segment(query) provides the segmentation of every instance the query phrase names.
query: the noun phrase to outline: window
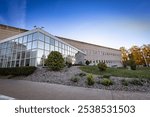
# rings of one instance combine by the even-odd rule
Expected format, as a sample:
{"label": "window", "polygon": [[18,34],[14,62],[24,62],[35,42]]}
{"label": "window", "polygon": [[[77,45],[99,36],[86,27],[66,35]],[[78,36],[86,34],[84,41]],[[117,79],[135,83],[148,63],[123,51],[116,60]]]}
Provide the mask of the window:
{"label": "window", "polygon": [[58,42],[59,41],[55,40],[55,46],[59,47],[58,46]]}
{"label": "window", "polygon": [[23,39],[23,43],[27,43],[27,36],[24,36]]}
{"label": "window", "polygon": [[28,42],[31,42],[32,40],[32,34],[28,35]]}
{"label": "window", "polygon": [[43,41],[44,43],[44,34],[40,33],[39,34],[39,40]]}
{"label": "window", "polygon": [[20,66],[24,66],[24,60],[21,60]]}
{"label": "window", "polygon": [[45,50],[48,50],[49,52],[49,44],[45,43]]}
{"label": "window", "polygon": [[37,41],[33,41],[32,43],[32,47],[33,49],[37,48]]}
{"label": "window", "polygon": [[24,59],[25,57],[25,51],[22,51],[22,55],[21,58]]}
{"label": "window", "polygon": [[58,51],[58,47],[55,47],[55,51]]}
{"label": "window", "polygon": [[31,53],[31,58],[35,58],[37,53],[37,50],[32,50]]}
{"label": "window", "polygon": [[50,38],[47,36],[45,36],[45,41],[46,43],[50,43]]}
{"label": "window", "polygon": [[20,52],[18,52],[17,55],[17,59],[20,59]]}
{"label": "window", "polygon": [[22,44],[22,40],[23,40],[21,36],[19,39],[19,43]]}
{"label": "window", "polygon": [[52,46],[53,44],[54,46],[55,40],[51,38],[50,42]]}
{"label": "window", "polygon": [[25,64],[25,66],[29,66],[30,60],[31,59],[26,59]]}
{"label": "window", "polygon": [[36,59],[35,58],[31,58],[33,59],[30,59],[30,66],[35,66]]}
{"label": "window", "polygon": [[51,51],[54,51],[54,46],[51,45]]}
{"label": "window", "polygon": [[37,53],[37,57],[42,57],[44,53],[42,52],[44,51],[39,49]]}
{"label": "window", "polygon": [[38,41],[38,48],[43,49],[44,49],[44,42]]}
{"label": "window", "polygon": [[58,43],[59,48],[61,48],[61,42]]}
{"label": "window", "polygon": [[31,49],[32,47],[32,45],[30,41],[27,45],[27,50]]}
{"label": "window", "polygon": [[27,51],[26,54],[26,58],[30,58],[30,51]]}
{"label": "window", "polygon": [[33,36],[33,40],[38,40],[38,33],[34,33]]}

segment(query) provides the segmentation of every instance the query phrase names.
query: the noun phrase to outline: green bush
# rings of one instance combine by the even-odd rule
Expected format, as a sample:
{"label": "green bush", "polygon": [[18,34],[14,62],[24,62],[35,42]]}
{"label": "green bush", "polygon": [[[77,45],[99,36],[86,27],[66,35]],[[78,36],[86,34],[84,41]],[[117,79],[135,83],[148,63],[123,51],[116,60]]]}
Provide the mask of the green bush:
{"label": "green bush", "polygon": [[124,79],[122,80],[121,81],[122,85],[127,86],[129,85],[128,81]]}
{"label": "green bush", "polygon": [[107,65],[105,63],[101,62],[97,65],[99,70],[102,71],[106,71],[107,67]]}
{"label": "green bush", "polygon": [[23,75],[29,75],[33,73],[36,69],[36,67],[30,66],[25,66],[27,67],[22,67],[8,68],[0,68],[0,75],[12,75],[16,76]]}
{"label": "green bush", "polygon": [[65,65],[64,64],[64,58],[63,58],[61,53],[56,51],[52,51],[48,56],[47,61],[46,59],[46,64],[50,70],[54,71],[58,71],[62,69],[62,67],[63,69]]}
{"label": "green bush", "polygon": [[79,81],[79,77],[75,76],[76,77],[72,77],[71,80],[73,82],[78,82]]}
{"label": "green bush", "polygon": [[113,84],[112,80],[111,80],[107,78],[103,78],[101,82],[102,85],[108,86],[113,85]]}
{"label": "green bush", "polygon": [[110,78],[111,75],[110,74],[107,74],[103,75],[103,78]]}
{"label": "green bush", "polygon": [[90,85],[94,85],[95,82],[92,74],[88,74],[87,77],[87,84]]}
{"label": "green bush", "polygon": [[86,65],[88,65],[90,64],[90,61],[86,60],[85,64],[86,62]]}
{"label": "green bush", "polygon": [[140,80],[134,79],[135,80],[131,80],[129,83],[134,85],[138,85],[143,86],[143,84]]}

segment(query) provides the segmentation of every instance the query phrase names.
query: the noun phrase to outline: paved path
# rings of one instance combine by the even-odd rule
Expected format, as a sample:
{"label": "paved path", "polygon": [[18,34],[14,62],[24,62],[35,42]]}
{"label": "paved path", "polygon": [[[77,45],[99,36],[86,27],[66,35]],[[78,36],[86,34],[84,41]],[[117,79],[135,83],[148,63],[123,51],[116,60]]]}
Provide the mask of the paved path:
{"label": "paved path", "polygon": [[96,89],[86,88],[69,86],[54,84],[43,83],[27,81],[20,80],[0,79],[0,94],[15,98],[15,99],[28,100],[61,100],[84,100],[82,99],[90,100],[94,100],[98,99],[102,100],[106,100],[119,99],[117,100],[123,99],[128,100],[128,99],[132,100],[133,99],[137,100],[142,99],[150,99],[150,93],[146,94],[147,93],[137,93],[122,91],[115,91]]}

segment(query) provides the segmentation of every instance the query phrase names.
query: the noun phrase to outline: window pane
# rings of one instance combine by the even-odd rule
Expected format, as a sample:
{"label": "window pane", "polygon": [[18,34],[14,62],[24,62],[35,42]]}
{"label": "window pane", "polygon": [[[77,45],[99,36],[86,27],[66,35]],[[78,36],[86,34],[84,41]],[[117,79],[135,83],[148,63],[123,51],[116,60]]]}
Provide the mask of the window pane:
{"label": "window pane", "polygon": [[51,45],[54,45],[54,41],[55,43],[54,39],[51,38]]}
{"label": "window pane", "polygon": [[29,66],[30,60],[31,59],[26,59],[25,64],[25,66]]}
{"label": "window pane", "polygon": [[32,41],[32,34],[31,34],[29,35],[28,36],[28,42]]}
{"label": "window pane", "polygon": [[34,58],[36,57],[37,51],[38,50],[32,50],[31,53],[31,57]]}
{"label": "window pane", "polygon": [[22,37],[19,38],[19,42],[21,45],[22,41]]}
{"label": "window pane", "polygon": [[30,51],[27,51],[26,54],[26,58],[30,58]]}
{"label": "window pane", "polygon": [[34,48],[32,49],[37,48],[37,41],[33,41],[32,44],[32,48]]}
{"label": "window pane", "polygon": [[27,36],[24,36],[23,39],[23,43],[27,43]]}
{"label": "window pane", "polygon": [[42,57],[43,55],[43,50],[41,50],[39,49],[37,53],[38,58],[39,57]]}
{"label": "window pane", "polygon": [[46,43],[50,43],[50,38],[47,36],[45,36],[45,41]]}
{"label": "window pane", "polygon": [[31,58],[33,59],[30,59],[30,66],[35,66],[36,59],[35,58]]}
{"label": "window pane", "polygon": [[44,41],[44,35],[41,33],[39,33],[39,40]]}
{"label": "window pane", "polygon": [[24,59],[25,57],[25,51],[23,51],[22,54],[21,58]]}
{"label": "window pane", "polygon": [[55,51],[58,51],[58,47],[55,47]]}
{"label": "window pane", "polygon": [[20,59],[20,52],[18,52],[17,55],[17,59]]}
{"label": "window pane", "polygon": [[32,46],[30,41],[28,44],[27,42],[27,50],[31,49]]}
{"label": "window pane", "polygon": [[24,66],[24,60],[21,60],[20,66]]}
{"label": "window pane", "polygon": [[49,44],[45,43],[45,50],[48,50],[49,52]]}
{"label": "window pane", "polygon": [[55,40],[55,46],[59,47],[58,46],[58,42],[59,41]]}
{"label": "window pane", "polygon": [[44,42],[38,41],[38,48],[44,49]]}
{"label": "window pane", "polygon": [[61,42],[59,42],[59,46],[61,49]]}
{"label": "window pane", "polygon": [[51,51],[54,51],[54,46],[51,45]]}
{"label": "window pane", "polygon": [[33,40],[38,40],[38,33],[34,33],[33,36]]}

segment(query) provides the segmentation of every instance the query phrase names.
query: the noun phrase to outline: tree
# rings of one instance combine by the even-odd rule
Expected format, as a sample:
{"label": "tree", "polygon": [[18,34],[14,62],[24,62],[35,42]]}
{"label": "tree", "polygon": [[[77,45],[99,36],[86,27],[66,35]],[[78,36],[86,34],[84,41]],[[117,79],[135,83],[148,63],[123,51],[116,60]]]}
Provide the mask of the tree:
{"label": "tree", "polygon": [[46,64],[50,69],[54,71],[58,71],[62,69],[64,66],[64,57],[63,59],[62,54],[56,51],[52,51],[48,56],[47,61],[46,59]]}
{"label": "tree", "polygon": [[122,60],[123,66],[126,67],[127,66],[128,56],[128,51],[124,48],[126,47],[120,47]]}
{"label": "tree", "polygon": [[137,46],[132,46],[129,50],[132,55],[134,60],[137,66],[138,65],[142,65],[144,60],[144,57],[143,59],[141,48]]}
{"label": "tree", "polygon": [[150,44],[146,45],[143,45],[141,49],[142,51],[142,53],[144,60],[145,65],[148,65],[149,67],[150,61]]}

